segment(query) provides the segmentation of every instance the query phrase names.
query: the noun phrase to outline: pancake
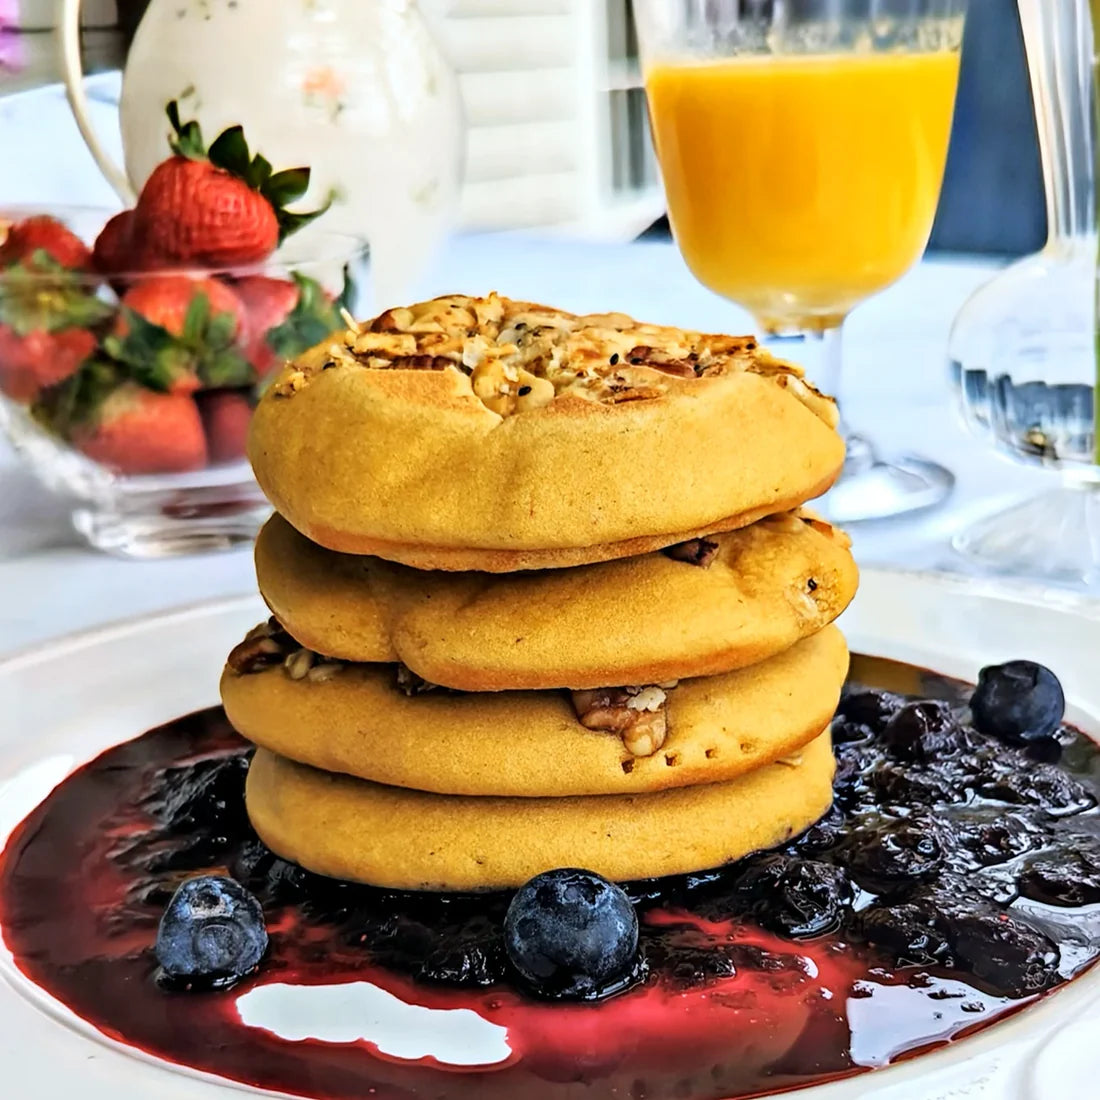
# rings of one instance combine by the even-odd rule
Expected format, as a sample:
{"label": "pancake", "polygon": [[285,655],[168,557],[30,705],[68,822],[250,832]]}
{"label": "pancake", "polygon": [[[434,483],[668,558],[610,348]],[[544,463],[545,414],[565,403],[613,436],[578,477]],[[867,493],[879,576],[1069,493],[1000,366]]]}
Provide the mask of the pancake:
{"label": "pancake", "polygon": [[834,762],[827,733],[807,744],[798,763],[766,765],[734,781],[641,795],[532,799],[449,797],[383,786],[306,767],[261,749],[254,756],[246,786],[247,809],[258,836],[277,854],[319,874],[395,889],[466,891],[515,888],[536,874],[555,867],[580,866],[619,881],[703,870],[785,842],[821,818],[831,803]]}
{"label": "pancake", "polygon": [[765,662],[719,676],[685,680],[667,692],[667,737],[652,755],[635,755],[618,733],[583,727],[567,691],[464,693],[432,691],[410,697],[397,688],[392,665],[349,665],[324,681],[293,680],[281,664],[244,675],[227,668],[220,687],[228,719],[244,737],[269,750],[302,763],[388,785],[450,795],[539,798],[648,792],[730,780],[794,752],[818,735],[831,721],[848,667],[848,653],[841,632],[832,625]]}
{"label": "pancake", "polygon": [[708,335],[638,323],[618,313],[581,317],[530,303],[455,295],[387,313],[307,352],[287,367],[265,392],[251,422],[249,453],[258,481],[277,511],[311,540],[336,551],[372,554],[423,569],[500,571],[568,566],[638,554],[700,535],[738,528],[768,514],[792,508],[830,488],[844,461],[835,404],[808,385],[799,368],[768,356],[751,337]]}
{"label": "pancake", "polygon": [[[833,621],[849,603],[857,586],[857,571],[845,534],[808,514],[784,513],[739,530],[712,536],[713,547],[699,548],[710,560],[700,565],[659,552],[578,568],[505,574],[420,572],[370,556],[342,554],[317,547],[276,514],[260,532],[255,553],[259,589],[275,616],[304,647],[339,659],[358,662],[401,662],[429,682],[466,691],[594,687],[714,675],[766,660]],[[695,543],[674,548],[681,557],[690,557]]]}

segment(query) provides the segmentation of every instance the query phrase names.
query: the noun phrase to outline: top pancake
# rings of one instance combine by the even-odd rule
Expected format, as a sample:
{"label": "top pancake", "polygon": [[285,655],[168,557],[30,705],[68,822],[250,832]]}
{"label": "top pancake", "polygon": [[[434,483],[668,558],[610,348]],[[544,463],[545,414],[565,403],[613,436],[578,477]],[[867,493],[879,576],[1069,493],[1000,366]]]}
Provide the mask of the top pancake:
{"label": "top pancake", "polygon": [[494,296],[482,299],[454,296],[383,314],[368,325],[306,353],[269,387],[253,416],[249,452],[259,482],[276,509],[311,540],[338,551],[373,554],[421,568],[499,571],[580,564],[636,554],[700,534],[736,528],[767,514],[796,506],[830,487],[845,457],[833,403],[806,384],[799,369],[767,356],[751,338],[705,335],[643,324],[618,314],[583,317]]}
{"label": "top pancake", "polygon": [[709,546],[676,548],[681,557],[698,548],[706,555],[700,565],[659,553],[576,568],[500,575],[416,571],[372,557],[334,553],[312,544],[277,515],[262,530],[255,546],[260,592],[279,621],[304,648],[352,662],[402,662],[426,681],[466,691],[597,687],[709,676],[754,664],[781,652],[836,619],[856,592],[857,572],[845,534],[808,514],[786,513],[733,532],[716,535]]}

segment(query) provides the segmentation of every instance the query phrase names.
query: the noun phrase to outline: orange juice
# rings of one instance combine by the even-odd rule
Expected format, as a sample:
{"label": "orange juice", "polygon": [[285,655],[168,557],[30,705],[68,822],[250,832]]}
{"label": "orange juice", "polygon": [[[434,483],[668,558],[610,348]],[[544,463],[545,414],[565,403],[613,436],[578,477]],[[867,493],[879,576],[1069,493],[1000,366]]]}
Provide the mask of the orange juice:
{"label": "orange juice", "polygon": [[753,56],[696,64],[660,65],[647,72],[646,85],[653,130],[664,177],[672,226],[684,258],[698,279],[714,291],[749,308],[771,329],[820,328],[837,323],[853,306],[899,278],[921,255],[931,230],[946,159],[958,73],[957,51],[819,56]]}

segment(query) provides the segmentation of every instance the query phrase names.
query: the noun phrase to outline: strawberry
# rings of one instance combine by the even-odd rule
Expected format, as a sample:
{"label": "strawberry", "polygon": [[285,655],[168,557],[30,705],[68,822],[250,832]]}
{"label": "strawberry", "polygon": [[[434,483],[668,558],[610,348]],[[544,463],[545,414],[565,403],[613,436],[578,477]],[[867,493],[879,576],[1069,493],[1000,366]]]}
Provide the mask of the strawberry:
{"label": "strawberry", "polygon": [[198,122],[181,123],[177,104],[173,101],[166,110],[175,134],[171,146],[175,155],[156,167],[144,186],[132,218],[133,240],[144,263],[152,267],[199,266],[221,268],[259,264],[290,234],[328,209],[299,214],[288,212],[284,206],[301,198],[309,187],[309,168],[291,169],[275,173],[265,157],[251,154],[240,125],[227,129],[206,149]]}
{"label": "strawberry", "polygon": [[139,271],[143,269],[143,262],[137,250],[133,235],[134,211],[127,210],[113,216],[104,226],[95,242],[92,257],[94,267],[103,274],[115,275],[130,271]]}
{"label": "strawberry", "polygon": [[22,336],[10,325],[0,324],[0,390],[14,400],[26,403],[33,402],[44,389],[59,384],[74,374],[80,366],[96,349],[96,336],[83,327],[66,329],[53,333],[40,328]]}
{"label": "strawberry", "polygon": [[245,276],[233,284],[248,313],[251,337],[245,348],[247,357],[261,378],[266,377],[285,362],[318,343],[343,326],[339,310],[353,289],[348,275],[344,293],[339,300],[334,300],[317,281],[295,272],[291,282],[260,276]]}
{"label": "strawberry", "polygon": [[230,390],[217,390],[199,394],[197,400],[206,434],[210,463],[233,461],[244,457],[249,424],[252,412],[252,407],[246,394]]}
{"label": "strawberry", "polygon": [[73,433],[73,442],[86,456],[122,474],[150,474],[192,471],[204,467],[207,461],[206,441],[198,409],[193,399],[187,395],[155,393],[132,383],[124,383],[106,397],[92,423],[81,426]]}
{"label": "strawberry", "polygon": [[42,389],[58,384],[74,373],[96,346],[95,329],[113,314],[111,306],[98,298],[81,274],[67,271],[43,249],[36,248],[27,260],[14,263],[0,275],[0,388],[15,400],[34,401]]}
{"label": "strawberry", "polygon": [[91,253],[82,240],[57,219],[50,216],[39,215],[12,224],[0,249],[0,267],[7,267],[13,264],[22,263],[37,267],[34,261],[36,253],[43,253],[57,265],[64,269],[74,271],[85,271],[91,267]]}
{"label": "strawberry", "polygon": [[240,386],[252,383],[255,374],[237,347],[238,337],[246,337],[244,307],[234,291],[218,280],[166,274],[144,278],[125,292],[114,331],[103,343],[108,355],[129,368],[132,377],[153,390],[190,393],[203,386]]}

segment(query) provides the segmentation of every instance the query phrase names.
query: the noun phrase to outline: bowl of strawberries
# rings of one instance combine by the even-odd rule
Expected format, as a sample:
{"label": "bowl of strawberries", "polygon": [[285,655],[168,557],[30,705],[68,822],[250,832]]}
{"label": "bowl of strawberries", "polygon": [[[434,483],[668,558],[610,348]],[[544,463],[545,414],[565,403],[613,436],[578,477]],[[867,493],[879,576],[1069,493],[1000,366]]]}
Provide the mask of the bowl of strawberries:
{"label": "bowl of strawberries", "polygon": [[132,211],[0,209],[0,422],[12,443],[45,485],[74,499],[73,524],[92,545],[109,552],[145,557],[223,547],[251,539],[269,510],[243,457],[251,409],[281,364],[344,327],[343,311],[355,311],[366,260],[365,242],[342,234],[314,233],[307,253],[295,247],[293,232],[327,210],[291,211],[309,187],[308,167],[275,171],[263,155],[251,153],[239,127],[231,127],[207,146],[196,122],[182,122],[174,104],[168,107],[170,154],[149,176]]}

